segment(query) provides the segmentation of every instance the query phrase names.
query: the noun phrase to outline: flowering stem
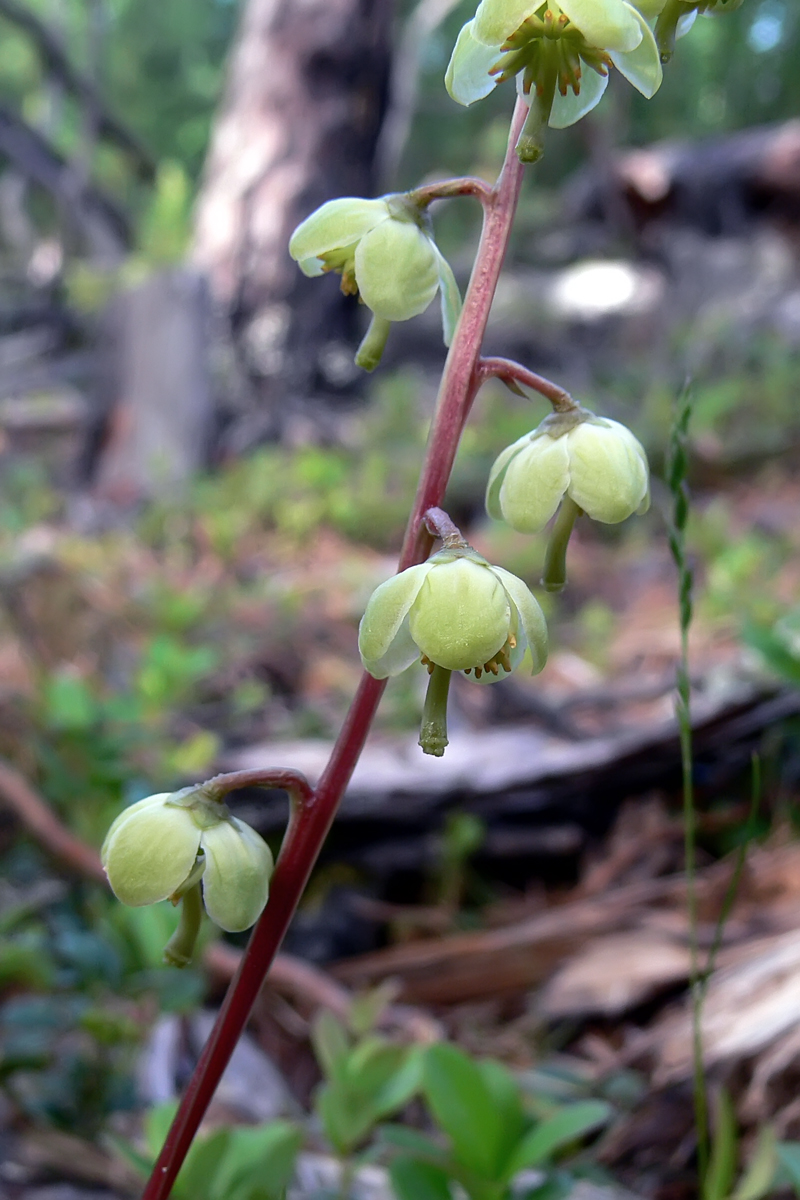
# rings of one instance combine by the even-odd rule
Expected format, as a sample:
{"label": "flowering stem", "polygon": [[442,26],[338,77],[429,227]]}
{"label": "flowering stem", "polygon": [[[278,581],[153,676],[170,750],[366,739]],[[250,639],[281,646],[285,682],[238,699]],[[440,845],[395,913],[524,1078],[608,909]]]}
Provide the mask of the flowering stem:
{"label": "flowering stem", "polygon": [[568,392],[555,383],[529,370],[513,360],[499,357],[484,357],[479,361],[479,376],[481,384],[491,378],[497,378],[518,394],[523,395],[519,385],[525,386],[539,393],[550,402],[555,412],[564,413],[578,410],[580,406]]}
{"label": "flowering stem", "polygon": [[313,789],[303,774],[293,769],[262,770],[255,769],[219,774],[202,786],[212,799],[222,800],[232,791],[254,786],[287,792],[293,805],[301,805],[310,801],[313,797]]}
{"label": "flowering stem", "polygon": [[[228,1062],[296,908],[362,750],[386,683],[364,674],[330,758],[313,793],[296,791],[292,813],[272,880],[269,902],[254,930],[198,1062],[141,1200],[166,1200],[220,1078]],[[513,151],[528,109],[518,100],[513,115],[507,152],[498,181],[485,201],[483,231],[464,305],[445,365],[425,459],[398,566],[398,571],[426,559],[434,540],[423,519],[426,512],[442,503],[462,430],[480,382],[478,363],[486,324],[508,244],[524,171]]]}
{"label": "flowering stem", "polygon": [[410,192],[409,197],[416,203],[426,207],[431,201],[460,197],[475,197],[487,208],[491,203],[495,192],[489,184],[477,177],[462,177],[464,178],[448,179],[415,189]]}
{"label": "flowering stem", "polygon": [[445,549],[465,548],[468,544],[459,530],[447,513],[438,507],[433,507],[426,512],[424,518],[425,524],[428,530],[433,536],[442,540]]}

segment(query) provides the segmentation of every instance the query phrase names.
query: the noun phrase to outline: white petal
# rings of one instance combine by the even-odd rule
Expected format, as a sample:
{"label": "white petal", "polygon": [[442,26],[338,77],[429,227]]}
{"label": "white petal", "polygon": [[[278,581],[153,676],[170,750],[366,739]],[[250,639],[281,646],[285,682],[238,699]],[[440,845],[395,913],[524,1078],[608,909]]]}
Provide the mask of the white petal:
{"label": "white petal", "polygon": [[687,35],[694,25],[698,15],[698,10],[695,9],[679,19],[676,29],[676,37],[679,39]]}
{"label": "white petal", "polygon": [[497,81],[489,72],[501,56],[497,46],[491,47],[479,41],[473,36],[472,29],[475,22],[471,21],[464,26],[460,32],[445,75],[445,86],[451,98],[461,105],[468,106],[490,94],[494,90]]}
{"label": "white petal", "polygon": [[601,75],[591,68],[584,66],[579,95],[576,96],[570,87],[565,97],[556,91],[548,124],[555,129],[564,129],[574,124],[594,108],[600,101],[608,85],[608,76]]}
{"label": "white petal", "polygon": [[541,6],[543,0],[482,0],[478,7],[473,22],[473,35],[478,41],[490,46],[499,47],[530,16]]}
{"label": "white petal", "polygon": [[320,276],[325,273],[325,264],[323,260],[317,257],[312,256],[298,261],[301,271],[308,277],[314,278]]}
{"label": "white petal", "polygon": [[635,437],[625,426],[609,419],[603,418],[578,425],[564,439],[568,446],[570,469],[569,496],[593,519],[612,524],[621,522],[634,513],[647,496],[649,472],[645,452]]}
{"label": "white petal", "polygon": [[109,835],[105,847],[105,867],[111,887],[118,899],[127,905],[138,906],[154,903],[170,896],[184,881],[192,869],[200,845],[201,833],[187,808],[168,805],[163,801],[156,805],[133,806]]}
{"label": "white petal", "polygon": [[504,449],[495,461],[491,469],[487,485],[485,503],[487,514],[495,520],[503,520],[503,514],[500,504],[500,491],[509,464],[518,453],[530,444],[531,434],[529,433],[524,435],[514,443]]}
{"label": "white petal", "polygon": [[344,197],[327,202],[307,217],[297,228],[290,239],[289,250],[292,258],[301,262],[318,257],[330,251],[355,244],[367,233],[391,215],[385,200]]}
{"label": "white petal", "polygon": [[559,7],[579,29],[590,44],[601,49],[627,51],[634,50],[641,40],[641,27],[630,10],[630,6],[622,0],[559,0]]}
{"label": "white petal", "polygon": [[431,567],[431,563],[427,562],[407,569],[380,585],[371,596],[359,627],[359,650],[365,669],[376,678],[385,678],[400,673],[419,655],[416,646],[410,639],[407,617],[410,608],[416,598]]}
{"label": "white petal", "polygon": [[[548,649],[548,633],[545,619],[542,609],[525,583],[513,574],[500,567],[491,568],[500,580],[518,612],[526,643],[531,653],[534,674],[540,672],[546,664]],[[518,641],[518,650],[522,656],[525,646]]]}
{"label": "white petal", "polygon": [[640,44],[632,51],[626,52],[610,51],[610,57],[621,74],[647,98],[651,98],[661,86],[663,74],[659,51],[652,31],[644,18],[627,4],[640,23],[643,34]]}
{"label": "white petal", "polygon": [[511,613],[508,595],[488,564],[464,557],[435,564],[428,575],[410,612],[410,625],[414,641],[431,661],[449,670],[462,670],[481,666],[495,656],[503,646],[507,638]]}
{"label": "white petal", "polygon": [[450,346],[461,311],[462,305],[462,298],[452,268],[440,251],[436,248],[439,270],[439,280],[444,342],[446,346]]}
{"label": "white petal", "polygon": [[553,439],[546,434],[534,439],[509,463],[499,494],[500,506],[504,520],[519,532],[536,533],[543,528],[554,514],[569,485],[569,458],[565,437]]}
{"label": "white petal", "polygon": [[221,928],[229,932],[237,932],[247,929],[256,921],[266,905],[273,866],[273,856],[266,842],[250,827],[236,818],[231,818],[205,831],[202,838],[202,848],[206,857],[206,865],[202,879],[204,904],[210,918]]}
{"label": "white petal", "polygon": [[417,225],[410,221],[394,219],[382,223],[362,238],[355,251],[355,275],[361,297],[366,305],[377,315],[391,321],[406,320],[426,310],[433,299],[439,286],[438,253],[432,241]]}
{"label": "white petal", "polygon": [[101,859],[104,865],[109,842],[118,828],[135,813],[150,807],[161,807],[163,803],[172,793],[161,793],[148,796],[126,807],[114,820],[107,833],[100,851]]}

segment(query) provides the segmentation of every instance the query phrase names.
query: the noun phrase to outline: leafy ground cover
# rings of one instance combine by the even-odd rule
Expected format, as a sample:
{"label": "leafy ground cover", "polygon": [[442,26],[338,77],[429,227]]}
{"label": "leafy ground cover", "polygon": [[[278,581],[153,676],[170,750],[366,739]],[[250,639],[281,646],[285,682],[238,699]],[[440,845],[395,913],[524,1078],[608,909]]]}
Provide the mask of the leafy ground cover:
{"label": "leafy ground cover", "polygon": [[[7,471],[0,545],[0,749],[75,834],[95,848],[124,802],[210,774],[223,753],[266,740],[332,737],[357,680],[356,629],[363,603],[377,581],[390,574],[425,426],[429,389],[423,375],[397,375],[378,387],[373,405],[337,447],[266,448],[197,482],[188,495],[85,534],[68,521],[65,503],[29,462]],[[4,814],[0,833],[4,880],[0,964],[3,1086],[18,1121],[96,1140],[120,1119],[137,1108],[133,1069],[143,1040],[159,1012],[192,1013],[208,986],[201,970],[181,973],[158,965],[173,916],[166,907],[124,911],[93,884],[66,879],[11,817]],[[794,359],[763,356],[747,378],[697,387],[690,549],[698,576],[692,671],[722,691],[743,679],[766,679],[771,669],[797,680],[798,485],[793,473],[788,401],[800,370]],[[668,496],[656,481],[652,514],[629,528],[579,531],[570,552],[570,587],[558,610],[551,606],[552,660],[542,677],[516,684],[516,713],[571,721],[573,737],[668,718],[678,638],[674,579],[662,517]],[[482,837],[480,824],[454,820],[428,904],[385,909],[386,935],[404,939],[490,929],[576,897],[557,879],[526,894],[483,880],[470,864]],[[542,566],[527,540],[485,520],[476,483],[497,451],[539,419],[525,401],[507,404],[488,391],[462,447],[450,503],[479,549],[535,584]],[[574,1049],[576,1028],[553,1001],[554,1024],[531,1019],[525,987],[515,996],[453,1006],[448,1026],[462,1045],[530,1070],[543,1056]],[[681,869],[669,794],[666,815],[611,844],[607,880],[661,879]],[[424,1149],[411,1138],[391,1169],[397,1194],[445,1195],[443,1177],[466,1180],[475,1163],[453,1165],[466,1147]],[[767,797],[755,832],[782,840],[793,819],[792,757],[797,736],[789,726],[764,746]],[[618,1046],[627,1039],[615,1010],[600,1018],[577,1017],[583,1054],[569,1060],[570,1101],[609,1101],[592,1080],[604,1075],[585,1047]],[[712,811],[701,843],[705,870],[743,837],[742,793],[738,788],[705,798]],[[384,737],[411,731],[419,719],[423,687],[411,672],[390,684],[378,727]],[[659,1196],[656,1168],[641,1164],[618,1129],[616,1158],[631,1183]],[[468,727],[503,722],[488,688],[456,697]],[[656,387],[643,403],[642,436],[662,445],[669,414],[666,392]],[[754,392],[761,403],[756,456],[724,458],[735,430],[746,431]],[[525,1155],[509,1149],[503,1164],[475,1195],[500,1195]],[[317,908],[344,876],[328,863],[308,899]],[[329,1127],[322,1142],[349,1154],[364,1138]],[[343,1080],[329,1047],[319,1054],[331,1087]],[[608,1076],[623,1089],[631,1080],[623,1053]],[[634,1096],[648,1095],[646,1071],[631,1084]],[[427,1100],[441,1129],[449,1129],[430,1092]],[[775,1136],[797,1136],[789,1114]],[[680,986],[681,968],[654,989]],[[591,864],[584,863],[577,889],[589,887]],[[365,1129],[395,1109],[379,1105]],[[774,1115],[768,1103],[757,1111],[762,1126]],[[720,1198],[734,1187],[725,1167]],[[397,1110],[412,1095],[398,1086]],[[332,1109],[317,1102],[322,1127]],[[765,892],[749,903],[765,912]]]}

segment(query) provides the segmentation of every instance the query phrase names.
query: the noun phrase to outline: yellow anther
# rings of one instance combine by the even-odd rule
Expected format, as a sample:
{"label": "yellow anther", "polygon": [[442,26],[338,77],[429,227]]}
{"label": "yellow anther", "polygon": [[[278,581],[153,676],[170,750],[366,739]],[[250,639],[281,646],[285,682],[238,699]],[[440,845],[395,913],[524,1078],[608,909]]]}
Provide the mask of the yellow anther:
{"label": "yellow anther", "polygon": [[475,670],[475,679],[480,680],[482,673],[482,668],[480,667],[476,667]]}
{"label": "yellow anther", "polygon": [[509,633],[507,641],[508,646],[512,649],[516,648],[517,644],[517,640],[514,633]]}
{"label": "yellow anther", "polygon": [[466,675],[470,675],[472,670],[472,668],[467,668],[463,671]]}

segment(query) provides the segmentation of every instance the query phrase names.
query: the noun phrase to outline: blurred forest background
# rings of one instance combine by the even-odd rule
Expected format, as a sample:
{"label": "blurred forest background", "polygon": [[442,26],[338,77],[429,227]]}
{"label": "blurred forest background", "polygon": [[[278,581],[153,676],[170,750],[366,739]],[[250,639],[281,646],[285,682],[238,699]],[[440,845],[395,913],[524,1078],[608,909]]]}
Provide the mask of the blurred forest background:
{"label": "blurred forest background", "polygon": [[[104,890],[95,851],[122,805],[229,768],[271,764],[318,772],[360,676],[355,630],[371,589],[394,569],[445,353],[434,312],[393,328],[384,365],[366,378],[351,363],[365,314],[331,279],[305,281],[285,251],[289,233],[316,205],[339,194],[376,195],[454,173],[493,177],[502,161],[513,94],[506,86],[469,111],[452,104],[441,80],[468,5],[455,0],[0,0],[0,1196],[63,1200],[135,1194],[141,1110],[172,1099],[185,1080],[243,939],[226,938],[187,973],[159,966],[173,911],[121,909]],[[797,460],[800,431],[800,10],[792,0],[747,0],[735,13],[696,22],[650,103],[615,77],[600,108],[572,129],[550,135],[544,161],[529,173],[486,344],[559,381],[591,408],[629,423],[648,449],[654,472],[654,510],[622,527],[579,529],[570,552],[570,586],[562,598],[545,597],[553,654],[544,675],[480,690],[455,680],[449,754],[431,765],[414,748],[424,686],[413,670],[390,682],[370,744],[215,1119],[249,1123],[305,1111],[318,1078],[308,1034],[321,1004],[346,1014],[355,991],[397,980],[383,1027],[406,1044],[442,1036],[512,1065],[537,1113],[568,1099],[601,1099],[606,1129],[577,1174],[662,1199],[696,1195],[688,1078],[688,957],[673,686],[678,643],[676,587],[663,520],[671,500],[661,480],[675,397],[690,376],[693,399],[689,544],[697,576],[692,648],[700,812],[701,934],[709,946],[733,874],[740,884],[709,991],[709,1064],[731,1092],[745,1155],[766,1128],[783,1146],[784,1187],[799,1174],[800,1107],[797,794],[800,771],[800,535]],[[457,460],[447,506],[481,552],[537,586],[545,543],[514,534],[483,516],[483,486],[495,454],[542,419],[545,407],[497,388],[482,391]],[[459,200],[436,208],[436,237],[465,287],[479,231],[477,206]],[[284,798],[240,794],[237,811],[279,845]],[[322,1169],[332,1141],[322,1122],[301,1125]],[[325,1194],[317,1176],[297,1196]]]}

